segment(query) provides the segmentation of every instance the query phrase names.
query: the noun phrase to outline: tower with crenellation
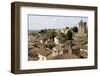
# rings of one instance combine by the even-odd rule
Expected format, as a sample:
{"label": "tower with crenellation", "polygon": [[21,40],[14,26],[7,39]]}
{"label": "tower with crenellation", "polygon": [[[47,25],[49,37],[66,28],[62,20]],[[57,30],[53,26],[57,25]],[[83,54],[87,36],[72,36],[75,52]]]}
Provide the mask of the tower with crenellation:
{"label": "tower with crenellation", "polygon": [[79,34],[83,34],[87,33],[87,23],[82,21],[82,19],[79,23],[78,32]]}

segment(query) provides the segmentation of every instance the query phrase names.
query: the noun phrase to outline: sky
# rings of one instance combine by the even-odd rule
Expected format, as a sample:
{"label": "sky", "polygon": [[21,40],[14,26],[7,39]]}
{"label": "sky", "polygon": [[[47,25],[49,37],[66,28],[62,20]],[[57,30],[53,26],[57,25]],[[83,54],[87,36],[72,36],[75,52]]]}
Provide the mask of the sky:
{"label": "sky", "polygon": [[83,22],[87,22],[88,20],[88,18],[86,17],[79,17],[65,16],[52,16],[48,15],[50,16],[40,15],[29,15],[28,18],[28,28],[29,26],[28,30],[35,30],[48,29],[56,29],[65,28],[66,26],[69,27],[78,26],[78,23],[81,21],[79,20],[83,20]]}

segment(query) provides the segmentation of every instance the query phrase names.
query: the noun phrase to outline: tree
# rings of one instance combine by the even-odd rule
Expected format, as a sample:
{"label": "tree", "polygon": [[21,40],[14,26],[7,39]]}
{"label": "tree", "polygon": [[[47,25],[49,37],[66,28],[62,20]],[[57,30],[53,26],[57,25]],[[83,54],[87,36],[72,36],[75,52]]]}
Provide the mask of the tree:
{"label": "tree", "polygon": [[73,36],[71,31],[70,29],[67,33],[67,38],[68,40],[72,40],[72,36]]}
{"label": "tree", "polygon": [[54,39],[55,35],[56,37],[56,32],[54,31],[49,31],[47,34],[47,35],[50,39]]}
{"label": "tree", "polygon": [[43,31],[43,29],[38,33],[46,33],[47,31],[45,28]]}
{"label": "tree", "polygon": [[69,29],[69,27],[65,27],[65,29]]}
{"label": "tree", "polygon": [[76,32],[74,33],[78,32],[78,28],[76,26],[72,28],[73,32]]}
{"label": "tree", "polygon": [[66,37],[67,40],[72,40],[72,35],[73,37],[71,30],[68,30],[68,31],[65,37]]}
{"label": "tree", "polygon": [[62,34],[63,42],[65,42],[67,40],[72,40],[72,37],[73,35],[71,30],[67,30],[69,31],[65,34]]}

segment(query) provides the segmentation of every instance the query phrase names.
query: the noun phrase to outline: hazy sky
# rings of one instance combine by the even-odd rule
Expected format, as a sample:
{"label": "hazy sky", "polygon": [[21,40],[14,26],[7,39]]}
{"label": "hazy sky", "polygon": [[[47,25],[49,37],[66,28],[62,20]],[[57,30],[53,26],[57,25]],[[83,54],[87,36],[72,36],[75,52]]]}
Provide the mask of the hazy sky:
{"label": "hazy sky", "polygon": [[36,15],[29,15],[29,18],[28,25],[29,23],[28,27],[29,25],[29,30],[35,30],[46,29],[44,28],[49,29],[57,28],[57,29],[66,27],[66,26],[70,27],[77,26],[81,19],[82,20],[84,21],[82,22],[87,22],[88,20],[88,18],[86,17],[78,17],[64,16],[50,16]]}

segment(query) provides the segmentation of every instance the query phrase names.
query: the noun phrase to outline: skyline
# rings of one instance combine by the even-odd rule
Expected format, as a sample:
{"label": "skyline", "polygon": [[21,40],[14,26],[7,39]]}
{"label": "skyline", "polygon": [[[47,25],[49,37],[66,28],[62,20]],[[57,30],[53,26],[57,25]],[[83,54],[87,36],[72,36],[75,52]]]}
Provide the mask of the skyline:
{"label": "skyline", "polygon": [[66,26],[69,27],[77,26],[81,19],[82,20],[84,21],[82,22],[88,22],[88,18],[86,17],[79,17],[65,16],[52,16],[38,15],[29,15],[28,18],[28,30],[35,30],[48,29],[60,29],[66,27]]}

